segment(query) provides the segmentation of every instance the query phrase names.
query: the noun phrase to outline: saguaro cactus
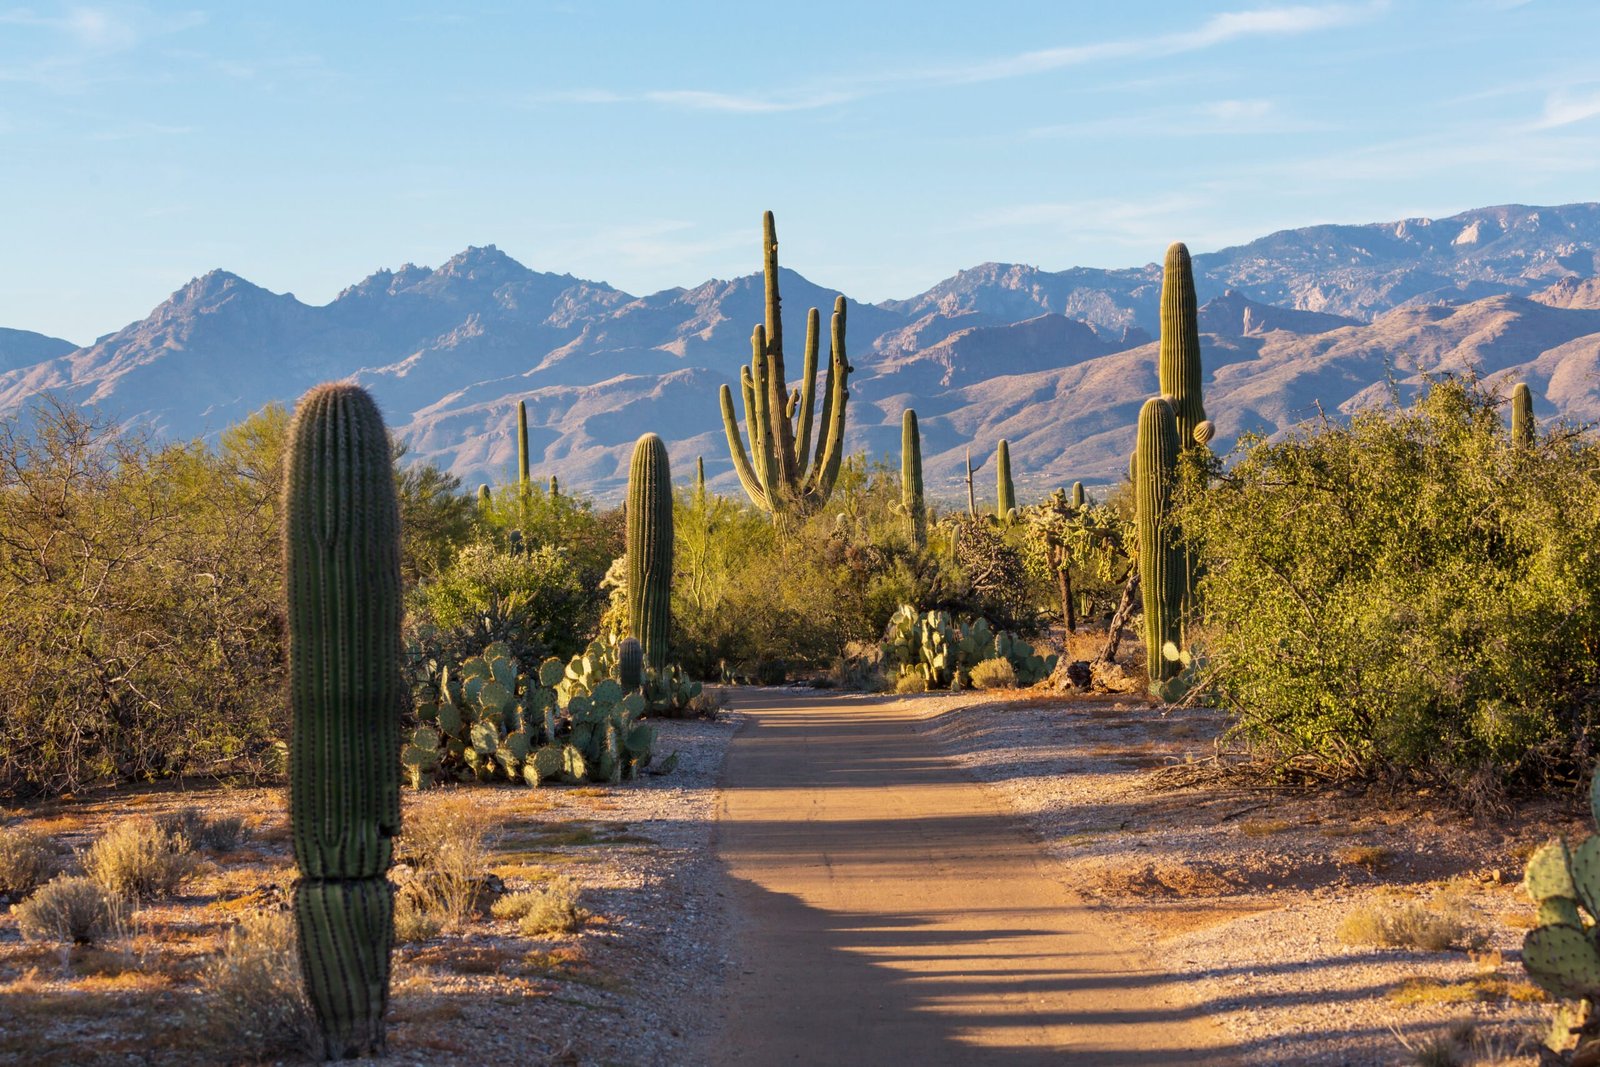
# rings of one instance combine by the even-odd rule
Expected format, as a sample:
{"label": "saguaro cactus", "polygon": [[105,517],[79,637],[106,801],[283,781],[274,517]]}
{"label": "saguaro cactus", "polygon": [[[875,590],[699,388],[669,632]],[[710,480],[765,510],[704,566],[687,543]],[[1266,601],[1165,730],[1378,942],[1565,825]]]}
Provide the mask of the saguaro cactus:
{"label": "saguaro cactus", "polygon": [[646,663],[656,671],[666,669],[670,618],[670,586],[673,563],[673,506],[668,455],[661,437],[649,432],[638,439],[631,461],[626,510],[626,532],[628,635],[637,638],[643,648]]}
{"label": "saguaro cactus", "polygon": [[1072,486],[1071,491],[1071,503],[1073,507],[1083,507],[1085,503],[1085,493],[1083,485],[1081,481],[1075,481]]}
{"label": "saguaro cactus", "polygon": [[696,473],[693,494],[694,504],[699,507],[704,505],[707,489],[703,456],[697,456],[696,463]]}
{"label": "saguaro cactus", "polygon": [[283,535],[288,628],[289,694],[292,713],[289,802],[293,849],[300,874],[293,898],[304,978],[331,1059],[382,1051],[393,932],[393,890],[386,878],[400,821],[400,721],[407,699],[402,673],[399,509],[384,424],[370,396],[354,385],[329,383],[303,396],[289,430]]}
{"label": "saguaro cactus", "polygon": [[617,679],[625,693],[643,689],[644,679],[644,658],[643,649],[639,640],[631,636],[623,639],[618,645]]}
{"label": "saguaro cactus", "polygon": [[926,508],[924,498],[920,435],[915,411],[908,408],[903,413],[902,430],[902,506],[906,515],[908,535],[915,546],[920,549],[926,543]]}
{"label": "saguaro cactus", "polygon": [[558,477],[552,474],[549,479],[548,485],[549,495],[553,501],[559,495],[559,484]]}
{"label": "saguaro cactus", "polygon": [[1511,435],[1513,443],[1518,447],[1531,448],[1535,442],[1536,427],[1533,412],[1531,391],[1526,383],[1518,383],[1513,389],[1511,397]]}
{"label": "saguaro cactus", "polygon": [[524,497],[528,494],[530,487],[529,446],[526,403],[519,400],[517,412],[517,455],[519,488]]}
{"label": "saguaro cactus", "polygon": [[756,505],[774,515],[815,510],[828,500],[842,462],[849,365],[845,350],[845,297],[837,297],[832,320],[829,364],[813,454],[813,434],[820,314],[814,307],[808,314],[801,385],[789,393],[784,361],[775,224],[772,212],[764,213],[765,322],[752,331],[752,363],[741,371],[744,414],[749,440],[748,450],[735,414],[731,390],[724,384],[720,397],[725,430],[734,467],[747,494]]}
{"label": "saguaro cactus", "polygon": [[492,492],[490,487],[486,482],[479,486],[477,497],[478,508],[481,515],[487,515],[492,507]]}
{"label": "saguaro cactus", "polygon": [[1015,508],[1015,494],[1011,471],[1008,442],[1003,439],[998,442],[996,457],[997,495],[996,516],[1005,522],[1009,516]]}
{"label": "saguaro cactus", "polygon": [[[1161,393],[1170,398],[1177,421],[1180,448],[1188,448],[1205,442],[1195,435],[1206,419],[1202,397],[1202,375],[1196,294],[1189,251],[1182,242],[1172,243],[1166,254],[1160,305],[1161,327],[1158,372]],[[1210,429],[1208,425],[1199,435],[1209,441]]]}
{"label": "saguaro cactus", "polygon": [[1175,664],[1162,654],[1165,643],[1181,641],[1181,612],[1186,588],[1183,553],[1171,525],[1169,512],[1176,475],[1179,449],[1178,425],[1173,407],[1165,398],[1152,398],[1143,405],[1138,423],[1133,479],[1144,614],[1147,668],[1152,683],[1165,681],[1175,672]]}

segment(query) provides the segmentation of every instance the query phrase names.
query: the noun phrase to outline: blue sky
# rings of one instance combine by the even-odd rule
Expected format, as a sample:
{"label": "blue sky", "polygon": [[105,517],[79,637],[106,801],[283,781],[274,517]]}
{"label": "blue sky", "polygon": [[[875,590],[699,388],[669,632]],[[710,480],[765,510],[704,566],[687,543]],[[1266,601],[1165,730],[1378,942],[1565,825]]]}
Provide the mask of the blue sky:
{"label": "blue sky", "polygon": [[378,267],[437,263],[469,244],[495,243],[528,266],[608,281],[635,294],[758,269],[760,211],[777,212],[785,265],[866,300],[908,296],[961,268],[994,259],[1055,268],[1144,264],[1176,238],[1205,251],[1290,226],[1434,216],[1501,202],[1554,203],[1600,198],[1600,5],[1588,0],[1354,0],[1342,3],[748,3],[284,3],[217,7],[0,3],[0,324],[86,341],[138,318],[191,277],[217,266],[318,304]]}

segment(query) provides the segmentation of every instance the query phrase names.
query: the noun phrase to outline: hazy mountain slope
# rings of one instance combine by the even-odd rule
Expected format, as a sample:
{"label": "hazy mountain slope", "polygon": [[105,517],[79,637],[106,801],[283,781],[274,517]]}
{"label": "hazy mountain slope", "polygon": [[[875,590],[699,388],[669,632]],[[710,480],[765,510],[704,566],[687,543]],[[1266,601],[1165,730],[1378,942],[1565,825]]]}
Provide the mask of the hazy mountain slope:
{"label": "hazy mountain slope", "polygon": [[[619,492],[630,443],[647,428],[663,434],[684,470],[701,453],[716,485],[733,488],[716,396],[750,358],[750,331],[763,316],[764,287],[758,273],[635,297],[600,282],[529,269],[492,247],[469,248],[439,266],[377,271],[321,307],[268,291],[221,270],[196,278],[141,320],[84,348],[21,331],[0,331],[0,416],[17,414],[42,389],[179,438],[213,433],[272,400],[288,403],[315,381],[351,376],[369,386],[415,455],[438,462],[473,482],[508,475],[517,400],[529,403],[537,469],[608,497]],[[1344,412],[1386,396],[1390,377],[1409,388],[1425,373],[1472,368],[1529,379],[1542,417],[1600,418],[1600,204],[1486,208],[1445,219],[1290,230],[1196,257],[1209,407],[1224,447],[1243,429],[1280,430],[1323,409]],[[1034,489],[1071,480],[1111,481],[1124,471],[1137,408],[1153,390],[1160,268],[1044,270],[992,262],[966,270],[907,300],[848,305],[848,348],[853,366],[849,447],[897,453],[901,411],[914,405],[922,419],[931,491],[953,496],[967,445],[986,455],[1000,435],[1011,438],[1019,485]],[[807,307],[820,308],[823,364],[834,291],[785,269],[781,277],[790,376],[799,375]]]}

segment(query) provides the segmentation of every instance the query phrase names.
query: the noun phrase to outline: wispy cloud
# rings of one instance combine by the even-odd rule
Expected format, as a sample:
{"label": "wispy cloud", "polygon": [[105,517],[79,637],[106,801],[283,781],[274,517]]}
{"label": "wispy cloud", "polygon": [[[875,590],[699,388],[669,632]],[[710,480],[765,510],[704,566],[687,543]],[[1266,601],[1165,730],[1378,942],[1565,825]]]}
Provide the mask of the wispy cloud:
{"label": "wispy cloud", "polygon": [[1547,96],[1542,117],[1534,123],[1533,129],[1549,129],[1571,125],[1600,116],[1600,91],[1577,93],[1567,90],[1557,90]]}
{"label": "wispy cloud", "polygon": [[1267,99],[1223,99],[1175,107],[1163,107],[1136,114],[1125,114],[1038,127],[1027,130],[1023,136],[1031,140],[1087,137],[1141,139],[1153,136],[1176,137],[1256,136],[1260,135],[1324,132],[1335,128],[1327,122],[1304,119],[1285,113],[1277,103]]}
{"label": "wispy cloud", "polygon": [[177,33],[206,23],[206,14],[198,11],[157,14],[141,7],[100,7],[85,6],[69,8],[61,15],[42,15],[29,8],[0,9],[0,26],[18,27],[36,34],[27,50],[31,59],[19,65],[0,66],[0,81],[29,84],[57,91],[73,92],[108,78],[104,65],[110,57],[135,51],[151,39]]}
{"label": "wispy cloud", "polygon": [[1190,30],[1035,50],[971,63],[906,69],[846,77],[772,93],[742,93],[703,89],[660,89],[632,92],[595,88],[540,94],[532,99],[537,103],[555,102],[596,104],[647,103],[678,108],[752,114],[820,109],[875,95],[910,89],[985,83],[1033,76],[1071,67],[1119,59],[1158,58],[1205,50],[1247,38],[1300,35],[1358,24],[1381,15],[1388,7],[1388,0],[1371,0],[1358,4],[1301,5],[1219,13]]}

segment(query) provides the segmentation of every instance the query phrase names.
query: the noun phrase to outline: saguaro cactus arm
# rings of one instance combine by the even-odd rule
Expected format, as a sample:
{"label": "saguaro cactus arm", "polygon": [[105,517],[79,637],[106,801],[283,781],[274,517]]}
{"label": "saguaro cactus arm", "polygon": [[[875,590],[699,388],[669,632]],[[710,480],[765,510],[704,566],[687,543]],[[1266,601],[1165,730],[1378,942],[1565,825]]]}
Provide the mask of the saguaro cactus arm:
{"label": "saguaro cactus arm", "polygon": [[746,448],[735,413],[730,389],[725,383],[720,392],[721,410],[730,453],[736,473],[744,490],[758,508],[770,512],[772,508],[766,497],[765,489],[751,461],[749,452]]}

